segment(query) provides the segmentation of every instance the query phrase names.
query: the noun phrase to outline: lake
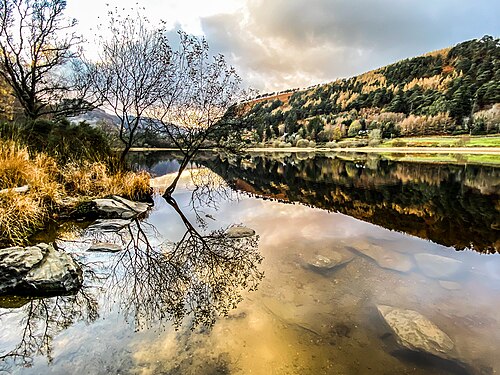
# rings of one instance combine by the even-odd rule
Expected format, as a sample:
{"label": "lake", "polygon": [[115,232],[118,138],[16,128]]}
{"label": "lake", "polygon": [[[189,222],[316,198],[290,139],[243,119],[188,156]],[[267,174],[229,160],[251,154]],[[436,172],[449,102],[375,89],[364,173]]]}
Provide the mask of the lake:
{"label": "lake", "polygon": [[[39,235],[35,240],[53,240],[83,264],[86,286],[76,295],[38,299],[0,298],[0,373],[39,374],[444,374],[494,374],[500,367],[500,317],[500,167],[492,165],[406,161],[373,154],[282,153],[235,156],[201,153],[183,175],[171,202],[156,194],[154,206],[145,218],[131,222],[118,232],[97,230],[83,222],[66,222]],[[176,153],[133,154],[132,164],[157,176],[153,184],[158,193],[167,186],[179,165]],[[430,350],[411,350],[396,333],[417,324],[432,337],[445,338],[443,342],[424,342]],[[87,251],[94,242],[114,242],[124,249],[115,253]],[[391,330],[388,310],[403,326]]]}

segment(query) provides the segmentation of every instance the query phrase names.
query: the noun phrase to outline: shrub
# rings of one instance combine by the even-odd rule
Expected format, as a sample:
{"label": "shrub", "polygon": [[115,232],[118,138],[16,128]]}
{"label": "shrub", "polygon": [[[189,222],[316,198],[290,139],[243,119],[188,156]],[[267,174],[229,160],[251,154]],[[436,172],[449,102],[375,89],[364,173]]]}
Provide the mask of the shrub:
{"label": "shrub", "polygon": [[25,130],[21,139],[25,143],[30,145],[30,148],[39,152],[44,152],[56,158],[62,163],[78,160],[100,160],[110,156],[111,152],[109,143],[103,132],[96,128],[84,122],[77,125],[71,124],[67,120],[63,120],[56,122],[42,119],[24,126]]}
{"label": "shrub", "polygon": [[299,139],[296,143],[296,147],[301,148],[305,148],[309,147],[309,141],[305,139]]}
{"label": "shrub", "polygon": [[348,129],[348,135],[349,137],[353,137],[357,135],[362,129],[363,128],[361,122],[358,120],[354,120],[350,125]]}
{"label": "shrub", "polygon": [[310,142],[309,140],[308,147],[312,148],[316,147],[316,142],[312,140]]}
{"label": "shrub", "polygon": [[330,141],[332,142],[327,142],[325,145],[326,148],[335,148],[337,145],[338,144],[334,141]]}

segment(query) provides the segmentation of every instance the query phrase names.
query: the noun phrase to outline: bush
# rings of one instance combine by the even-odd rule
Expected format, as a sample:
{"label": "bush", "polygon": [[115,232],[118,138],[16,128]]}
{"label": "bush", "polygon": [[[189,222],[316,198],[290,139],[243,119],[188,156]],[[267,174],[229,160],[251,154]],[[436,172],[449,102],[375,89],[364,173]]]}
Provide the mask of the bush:
{"label": "bush", "polygon": [[299,139],[296,143],[296,147],[299,148],[305,148],[309,147],[309,141],[305,139]]}
{"label": "bush", "polygon": [[309,142],[308,147],[313,148],[317,147],[316,146],[316,142],[312,140],[310,141]]}
{"label": "bush", "polygon": [[362,129],[362,125],[360,121],[358,120],[354,120],[350,125],[348,129],[348,136],[351,137],[357,136],[358,134]]}
{"label": "bush", "polygon": [[334,141],[330,141],[332,142],[327,142],[325,145],[326,148],[335,148],[337,145],[338,144]]}
{"label": "bush", "polygon": [[29,145],[32,150],[45,153],[56,158],[63,163],[78,160],[89,160],[94,161],[101,160],[110,156],[111,152],[109,143],[103,132],[96,128],[84,122],[77,125],[71,124],[66,120],[62,120],[57,122],[41,119],[31,124],[25,125],[21,141]]}

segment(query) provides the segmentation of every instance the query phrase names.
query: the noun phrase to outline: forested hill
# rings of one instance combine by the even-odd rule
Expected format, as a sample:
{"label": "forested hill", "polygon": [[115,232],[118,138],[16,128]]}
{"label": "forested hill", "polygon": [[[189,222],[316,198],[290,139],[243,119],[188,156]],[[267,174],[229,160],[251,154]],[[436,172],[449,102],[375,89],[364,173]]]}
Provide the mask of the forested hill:
{"label": "forested hill", "polygon": [[347,137],[357,136],[371,139],[438,134],[483,134],[500,132],[500,39],[486,36],[480,39],[463,42],[453,47],[437,51],[418,57],[408,59],[347,79],[343,79],[290,93],[263,95],[244,104],[244,118],[250,125],[249,139],[253,142],[279,141],[294,145],[301,139],[318,142],[331,142]]}

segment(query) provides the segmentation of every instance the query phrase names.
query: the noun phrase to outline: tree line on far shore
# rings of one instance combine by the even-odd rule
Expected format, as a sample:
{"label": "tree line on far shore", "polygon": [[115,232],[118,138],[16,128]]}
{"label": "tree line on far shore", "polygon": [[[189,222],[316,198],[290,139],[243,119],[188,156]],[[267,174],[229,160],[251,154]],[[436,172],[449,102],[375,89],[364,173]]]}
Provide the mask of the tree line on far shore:
{"label": "tree line on far shore", "polygon": [[334,142],[347,137],[364,137],[376,142],[384,138],[431,135],[464,134],[494,134],[500,132],[500,39],[488,36],[479,39],[467,41],[455,46],[422,56],[400,61],[391,65],[348,79],[343,79],[294,92],[286,102],[272,98],[268,100],[256,100],[255,104],[245,103],[245,120],[254,125],[247,137],[252,143],[287,142],[293,145],[306,141],[317,142]]}

